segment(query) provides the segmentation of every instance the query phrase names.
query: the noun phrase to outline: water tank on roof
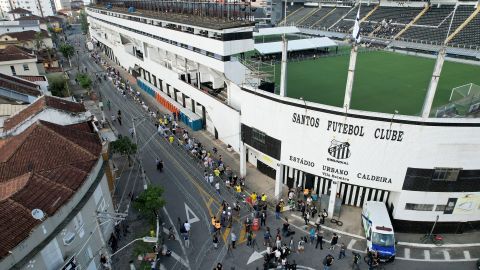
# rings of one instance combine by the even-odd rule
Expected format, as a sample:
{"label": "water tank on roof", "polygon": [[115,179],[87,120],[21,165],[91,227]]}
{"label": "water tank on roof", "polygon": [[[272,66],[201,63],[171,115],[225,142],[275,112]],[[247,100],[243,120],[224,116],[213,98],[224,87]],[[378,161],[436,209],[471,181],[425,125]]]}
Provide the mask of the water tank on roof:
{"label": "water tank on roof", "polygon": [[135,12],[135,8],[133,7],[129,7],[128,10],[128,12],[133,13]]}
{"label": "water tank on roof", "polygon": [[106,3],[106,9],[112,9],[112,4],[108,3],[107,5]]}

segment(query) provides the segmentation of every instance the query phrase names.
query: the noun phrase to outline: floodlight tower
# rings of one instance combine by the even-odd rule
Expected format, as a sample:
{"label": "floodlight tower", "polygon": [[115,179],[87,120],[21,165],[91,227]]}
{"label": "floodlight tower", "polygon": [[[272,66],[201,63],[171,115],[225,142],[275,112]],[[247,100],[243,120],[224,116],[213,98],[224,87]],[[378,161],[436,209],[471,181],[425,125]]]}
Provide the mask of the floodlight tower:
{"label": "floodlight tower", "polygon": [[352,34],[354,41],[351,51],[348,70],[347,80],[345,93],[344,100],[344,107],[347,112],[350,107],[353,86],[355,69],[356,65],[356,61],[358,50],[358,44],[360,41],[360,4],[359,6],[356,17],[355,23]]}
{"label": "floodlight tower", "polygon": [[456,4],[453,13],[450,23],[446,38],[443,43],[441,48],[438,53],[434,68],[430,82],[427,91],[422,110],[421,115],[424,118],[428,118],[430,114],[431,108],[438,84],[443,66],[446,54],[446,46],[449,41],[448,37],[449,37],[454,17],[456,12],[457,6]]}

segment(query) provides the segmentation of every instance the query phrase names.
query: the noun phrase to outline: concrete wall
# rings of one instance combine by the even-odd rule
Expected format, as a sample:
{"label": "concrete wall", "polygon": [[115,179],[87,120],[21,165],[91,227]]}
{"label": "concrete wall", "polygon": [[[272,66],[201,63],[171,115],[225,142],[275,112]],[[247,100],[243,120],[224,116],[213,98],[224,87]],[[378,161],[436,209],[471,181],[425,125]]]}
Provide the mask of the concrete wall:
{"label": "concrete wall", "polygon": [[[39,245],[46,245],[50,243],[54,246],[58,245],[57,254],[59,251],[62,260],[68,260],[72,255],[76,255],[77,261],[81,264],[83,270],[93,259],[98,266],[98,251],[102,245],[101,242],[95,219],[95,210],[102,209],[113,213],[113,206],[110,194],[108,188],[107,180],[102,169],[103,161],[101,157],[84,183],[70,200],[57,211],[55,215],[44,220],[42,224],[33,229],[29,237],[12,250],[13,255],[7,257],[0,262],[0,269],[9,269],[15,265],[23,269],[59,269],[64,263],[57,260],[44,260],[47,247],[42,248],[42,251],[38,252],[32,256],[30,252]],[[114,229],[110,222],[102,226],[103,231],[103,235],[107,238]],[[64,244],[63,239],[70,232],[75,234],[75,239],[68,245]],[[87,201],[79,212],[81,214],[75,214],[74,209],[82,200],[86,196]],[[87,249],[92,250],[92,255],[97,257],[91,258],[88,254]],[[67,220],[68,224],[64,227],[58,227]],[[71,212],[75,217],[68,221],[69,216]],[[96,192],[90,193],[86,193],[92,188]],[[97,177],[102,178],[99,182]],[[51,240],[48,238],[54,236]]]}
{"label": "concrete wall", "polygon": [[[10,66],[14,66],[16,73],[16,75],[21,75],[36,76],[40,75],[35,59],[27,59],[29,60],[9,61],[5,61],[0,63],[0,73],[6,74],[11,76],[15,75],[12,72],[12,71]],[[28,70],[24,70],[24,64],[28,66]]]}

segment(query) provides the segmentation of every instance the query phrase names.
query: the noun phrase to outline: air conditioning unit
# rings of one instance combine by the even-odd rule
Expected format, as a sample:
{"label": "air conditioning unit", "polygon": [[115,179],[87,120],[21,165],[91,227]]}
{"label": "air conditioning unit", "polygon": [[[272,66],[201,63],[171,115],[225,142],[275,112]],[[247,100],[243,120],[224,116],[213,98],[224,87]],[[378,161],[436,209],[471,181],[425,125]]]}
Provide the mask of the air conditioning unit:
{"label": "air conditioning unit", "polygon": [[74,241],[75,237],[75,233],[71,232],[67,232],[65,236],[63,237],[63,241],[64,245],[68,246],[69,245]]}

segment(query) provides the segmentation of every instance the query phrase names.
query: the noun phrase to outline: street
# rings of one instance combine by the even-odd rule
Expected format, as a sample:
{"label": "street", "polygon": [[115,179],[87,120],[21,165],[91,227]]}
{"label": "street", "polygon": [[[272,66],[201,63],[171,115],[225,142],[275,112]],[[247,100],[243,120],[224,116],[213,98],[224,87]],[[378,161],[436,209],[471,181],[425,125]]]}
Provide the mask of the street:
{"label": "street", "polygon": [[[161,257],[161,263],[168,269],[213,269],[220,261],[226,269],[263,269],[263,257],[259,253],[265,250],[263,243],[264,227],[255,233],[256,243],[253,248],[246,245],[246,238],[243,222],[250,213],[246,207],[242,207],[239,217],[235,217],[231,228],[222,228],[221,239],[218,249],[214,249],[212,242],[211,217],[219,215],[222,199],[231,204],[235,201],[234,196],[221,184],[220,196],[211,185],[204,180],[203,167],[180,146],[170,143],[158,134],[152,119],[141,106],[130,98],[125,98],[115,88],[110,80],[95,83],[94,90],[99,91],[104,105],[107,99],[111,102],[111,110],[104,108],[106,118],[120,110],[122,115],[122,126],[117,122],[113,124],[116,131],[124,136],[131,136],[129,131],[135,121],[135,128],[138,141],[139,158],[143,161],[147,185],[161,185],[165,190],[164,197],[166,205],[162,212],[162,231],[167,232],[170,225],[175,229],[176,240],[165,240],[167,246],[172,252],[172,257]],[[416,254],[408,254],[390,264],[385,265],[385,269],[433,269],[437,270],[448,269],[475,269],[475,262],[458,260],[454,262],[448,261],[416,260]],[[308,243],[303,253],[292,253],[288,258],[289,262],[295,261],[298,269],[322,269],[322,260],[328,253],[338,259],[338,249],[332,251],[325,248],[321,250]],[[191,225],[191,234],[189,247],[179,238],[178,218],[182,223],[188,220]],[[103,72],[103,68],[94,63],[91,57],[86,53],[79,59],[81,67],[87,67],[88,73]],[[336,261],[330,269],[351,269],[352,252],[347,249],[346,258]],[[275,220],[273,210],[270,206],[268,213],[267,226],[270,227],[273,235],[277,228],[281,228],[283,220]],[[295,232],[294,239],[297,243],[300,236],[306,236],[307,234],[299,221],[291,221],[292,225],[300,224],[292,228]],[[75,33],[68,39],[78,39],[80,47],[84,48],[84,38],[76,26]],[[237,248],[230,250],[228,247],[231,231],[238,237]],[[340,243],[344,242],[351,249],[356,242],[347,236],[341,236]],[[165,161],[164,169],[161,173],[156,169],[155,158]],[[127,264],[114,265],[114,269],[129,269]],[[330,233],[324,237],[324,246],[329,247]],[[360,269],[369,269],[361,259]],[[358,240],[358,249],[363,248],[362,240]],[[74,67],[77,59],[71,59]],[[145,99],[146,103],[153,109],[152,105]],[[291,239],[282,239],[287,243]],[[137,176],[141,179],[141,172]],[[125,258],[131,255],[125,254]]]}

